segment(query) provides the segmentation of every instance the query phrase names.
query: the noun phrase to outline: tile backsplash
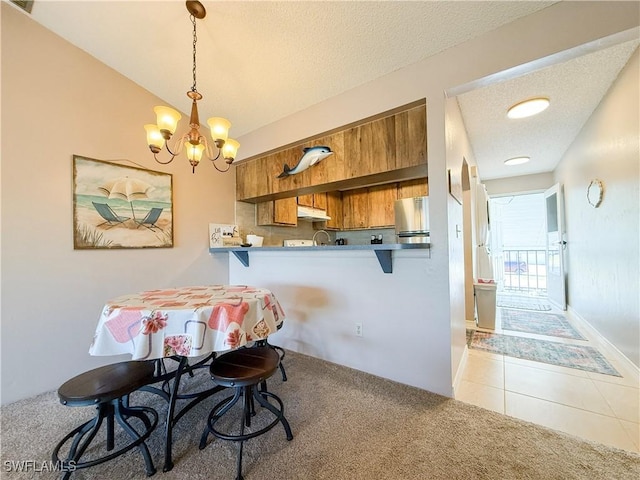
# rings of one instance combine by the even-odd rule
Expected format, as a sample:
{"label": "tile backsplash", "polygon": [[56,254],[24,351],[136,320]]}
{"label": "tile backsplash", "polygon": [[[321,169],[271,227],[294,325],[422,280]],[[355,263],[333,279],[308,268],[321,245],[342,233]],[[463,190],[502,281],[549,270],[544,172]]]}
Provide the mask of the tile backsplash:
{"label": "tile backsplash", "polygon": [[[312,222],[299,221],[297,227],[275,226],[256,226],[256,204],[236,201],[236,220],[242,240],[246,240],[246,235],[253,234],[264,237],[263,246],[282,246],[285,239],[311,239],[316,232]],[[331,244],[335,243],[336,238],[345,238],[348,245],[361,245],[370,244],[371,235],[383,235],[383,243],[396,243],[394,227],[385,229],[348,230],[339,232],[328,231]],[[324,235],[318,239],[325,242]]]}

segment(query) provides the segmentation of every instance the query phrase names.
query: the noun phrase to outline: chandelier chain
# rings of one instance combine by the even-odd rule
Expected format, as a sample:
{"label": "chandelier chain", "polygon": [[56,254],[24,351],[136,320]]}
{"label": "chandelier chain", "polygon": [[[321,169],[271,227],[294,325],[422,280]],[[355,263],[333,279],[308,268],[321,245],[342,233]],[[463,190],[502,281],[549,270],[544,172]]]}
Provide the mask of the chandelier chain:
{"label": "chandelier chain", "polygon": [[197,92],[196,83],[196,45],[197,41],[196,24],[196,19],[194,15],[191,15],[190,18],[193,25],[193,85],[190,91]]}

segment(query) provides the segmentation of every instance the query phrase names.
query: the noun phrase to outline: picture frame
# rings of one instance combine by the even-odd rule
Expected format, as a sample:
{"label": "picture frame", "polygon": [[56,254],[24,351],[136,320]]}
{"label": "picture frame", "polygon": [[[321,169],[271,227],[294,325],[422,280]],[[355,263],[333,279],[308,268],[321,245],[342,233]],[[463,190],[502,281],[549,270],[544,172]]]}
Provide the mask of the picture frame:
{"label": "picture frame", "polygon": [[450,195],[461,205],[463,200],[463,192],[462,183],[461,172],[457,173],[453,172],[452,169],[448,169],[448,186]]}
{"label": "picture frame", "polygon": [[166,173],[73,155],[73,235],[74,249],[173,248],[173,194],[172,175]]}
{"label": "picture frame", "polygon": [[238,226],[230,224],[223,224],[209,223],[209,247],[212,248],[227,247],[240,246],[242,242],[239,233]]}

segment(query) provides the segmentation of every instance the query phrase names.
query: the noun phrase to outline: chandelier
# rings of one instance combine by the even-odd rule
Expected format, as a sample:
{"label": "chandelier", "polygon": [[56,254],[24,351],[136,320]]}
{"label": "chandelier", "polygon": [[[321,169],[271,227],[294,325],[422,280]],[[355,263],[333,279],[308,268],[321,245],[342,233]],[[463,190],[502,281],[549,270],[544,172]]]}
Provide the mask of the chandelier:
{"label": "chandelier", "polygon": [[[172,108],[164,106],[153,107],[157,117],[157,125],[149,124],[144,126],[147,133],[147,143],[157,162],[161,164],[168,164],[178,155],[184,146],[187,158],[192,167],[192,172],[195,173],[195,168],[199,163],[204,153],[218,171],[225,172],[229,169],[236,156],[239,143],[235,140],[227,137],[231,124],[228,120],[218,117],[212,117],[207,120],[213,142],[217,150],[217,155],[213,157],[213,149],[205,137],[201,135],[197,101],[204,97],[197,91],[196,82],[196,46],[197,42],[196,19],[203,19],[206,15],[206,11],[203,5],[198,1],[186,1],[186,5],[193,27],[193,84],[187,95],[192,101],[189,127],[189,131],[180,137],[172,148],[169,147],[169,141],[176,130],[181,114]],[[171,157],[166,161],[158,160],[158,155],[164,146]],[[226,168],[222,169],[215,163],[222,156],[226,163]]]}

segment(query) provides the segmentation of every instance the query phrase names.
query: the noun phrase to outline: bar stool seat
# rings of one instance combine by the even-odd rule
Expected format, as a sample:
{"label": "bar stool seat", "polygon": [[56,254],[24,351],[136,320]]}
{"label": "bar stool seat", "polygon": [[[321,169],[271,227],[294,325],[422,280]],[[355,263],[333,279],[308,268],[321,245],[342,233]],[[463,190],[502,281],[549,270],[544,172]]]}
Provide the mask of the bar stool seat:
{"label": "bar stool seat", "polygon": [[[206,426],[201,438],[199,448],[204,450],[209,433],[223,440],[239,442],[236,480],[243,480],[242,471],[242,455],[244,441],[261,435],[272,429],[276,424],[281,423],[285,431],[287,440],[292,441],[293,437],[289,424],[284,415],[284,406],[282,400],[274,394],[267,391],[266,381],[279,367],[280,357],[276,351],[270,347],[241,348],[222,355],[213,361],[210,368],[212,379],[219,385],[234,389],[234,394],[224,399],[213,408],[208,417]],[[220,431],[215,424],[243,397],[243,408],[240,420],[240,433],[236,434]],[[264,427],[245,434],[245,427],[251,427],[252,416],[256,414],[254,400],[267,411],[273,415],[274,419]],[[269,402],[269,399],[275,400],[277,406]]]}
{"label": "bar stool seat", "polygon": [[[137,389],[154,381],[154,366],[152,362],[130,361],[100,367],[83,373],[65,382],[58,390],[59,401],[64,405],[73,407],[95,405],[97,410],[97,416],[68,433],[55,447],[52,456],[53,462],[62,466],[64,480],[68,479],[75,470],[91,467],[113,459],[137,446],[144,458],[147,476],[153,475],[156,471],[145,442],[157,425],[159,415],[153,408],[138,406],[129,406],[129,395]],[[83,455],[98,433],[104,420],[106,420],[106,451],[111,453],[86,461],[80,461]],[[133,440],[114,452],[115,420],[122,428]],[[63,446],[73,438],[65,460],[60,460],[59,453]],[[144,431],[140,434],[129,421],[133,418],[138,419],[144,426]]]}

